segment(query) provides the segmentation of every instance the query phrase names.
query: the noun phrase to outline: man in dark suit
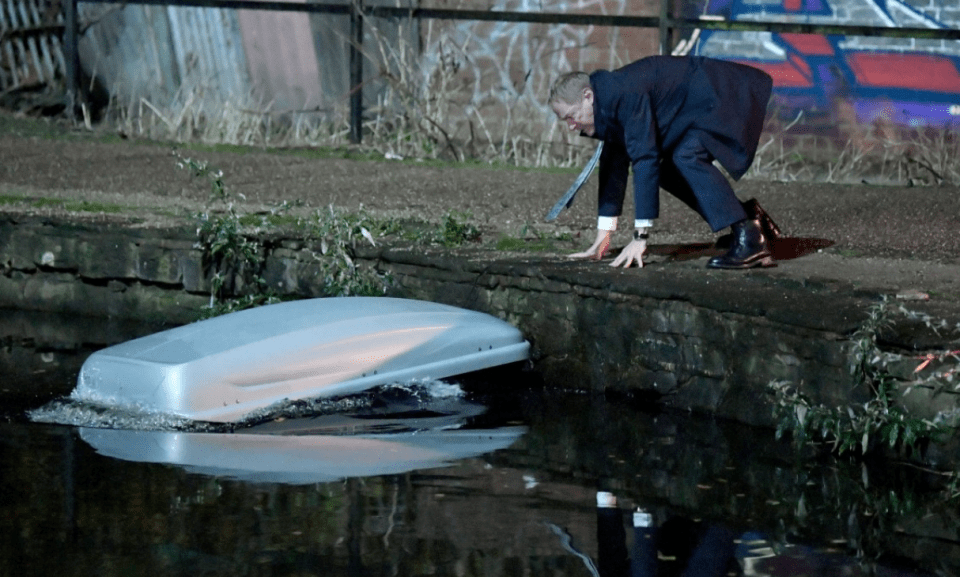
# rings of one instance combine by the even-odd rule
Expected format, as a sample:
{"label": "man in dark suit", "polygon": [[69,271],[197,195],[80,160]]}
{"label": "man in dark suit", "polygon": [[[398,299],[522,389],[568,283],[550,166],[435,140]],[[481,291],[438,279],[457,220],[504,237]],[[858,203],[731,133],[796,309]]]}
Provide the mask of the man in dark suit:
{"label": "man in dark suit", "polygon": [[648,236],[647,231],[659,214],[659,187],[665,188],[701,215],[714,232],[731,227],[728,252],[709,260],[708,267],[738,269],[775,265],[768,243],[780,232],[755,201],[740,203],[726,177],[711,163],[716,159],[734,179],[739,179],[753,162],[773,82],[766,73],[745,65],[702,57],[650,56],[613,71],[576,72],[563,75],[552,87],[549,102],[554,112],[571,129],[604,142],[599,171],[599,218],[597,239],[588,250],[570,256],[599,259],[605,254],[622,208],[629,170],[632,165],[636,216],[634,239],[613,262],[611,266],[641,266]]}

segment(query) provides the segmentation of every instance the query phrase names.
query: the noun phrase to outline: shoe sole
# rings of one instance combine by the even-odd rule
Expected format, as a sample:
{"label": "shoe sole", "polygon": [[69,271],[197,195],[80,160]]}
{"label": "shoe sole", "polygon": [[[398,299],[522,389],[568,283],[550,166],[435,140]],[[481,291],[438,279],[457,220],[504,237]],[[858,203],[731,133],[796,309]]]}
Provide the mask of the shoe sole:
{"label": "shoe sole", "polygon": [[742,270],[759,267],[762,268],[770,268],[778,266],[776,262],[769,254],[765,256],[735,264],[727,264],[717,263],[712,260],[707,262],[707,268],[715,269],[736,270]]}

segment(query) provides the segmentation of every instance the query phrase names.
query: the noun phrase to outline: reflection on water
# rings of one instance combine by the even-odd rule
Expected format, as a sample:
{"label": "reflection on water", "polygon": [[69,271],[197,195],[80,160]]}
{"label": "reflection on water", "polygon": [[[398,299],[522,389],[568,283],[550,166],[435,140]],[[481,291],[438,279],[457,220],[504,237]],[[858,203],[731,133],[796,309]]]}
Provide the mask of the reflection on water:
{"label": "reflection on water", "polygon": [[[62,343],[56,347],[7,333],[3,337],[0,442],[0,562],[5,574],[42,575],[524,575],[621,575],[628,557],[638,569],[652,554],[639,552],[632,512],[639,506],[651,515],[658,573],[689,574],[692,566],[733,568],[751,576],[956,574],[960,569],[955,505],[943,501],[932,480],[919,471],[887,464],[871,466],[839,461],[793,462],[788,445],[775,443],[771,432],[681,415],[655,413],[621,399],[526,390],[520,374],[496,394],[440,401],[393,391],[349,411],[269,422],[235,432],[118,431],[28,422],[23,413],[73,389],[68,374],[97,343]],[[617,509],[598,509],[597,491],[613,493]],[[52,350],[59,356],[53,363],[41,357]]]}
{"label": "reflection on water", "polygon": [[463,428],[468,418],[483,413],[483,406],[460,399],[453,400],[445,398],[438,402],[432,399],[421,401],[415,411],[402,410],[402,406],[354,414],[331,414],[310,418],[274,421],[232,433],[154,431],[80,428],[79,436],[100,454],[125,460],[178,465],[191,472],[229,479],[290,484],[314,484],[350,478],[400,474],[415,470],[441,467],[456,461],[475,457],[509,447],[523,434],[524,428],[518,426],[476,430]]}

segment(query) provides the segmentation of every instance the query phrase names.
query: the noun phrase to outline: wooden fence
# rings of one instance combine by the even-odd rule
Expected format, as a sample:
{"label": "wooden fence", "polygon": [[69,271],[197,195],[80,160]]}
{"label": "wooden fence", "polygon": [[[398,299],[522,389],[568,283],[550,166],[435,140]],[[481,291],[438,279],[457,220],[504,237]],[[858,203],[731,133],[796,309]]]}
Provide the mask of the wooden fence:
{"label": "wooden fence", "polygon": [[66,69],[62,39],[64,31],[64,15],[59,5],[41,0],[0,0],[0,92],[25,87],[40,86],[57,82],[66,76]]}

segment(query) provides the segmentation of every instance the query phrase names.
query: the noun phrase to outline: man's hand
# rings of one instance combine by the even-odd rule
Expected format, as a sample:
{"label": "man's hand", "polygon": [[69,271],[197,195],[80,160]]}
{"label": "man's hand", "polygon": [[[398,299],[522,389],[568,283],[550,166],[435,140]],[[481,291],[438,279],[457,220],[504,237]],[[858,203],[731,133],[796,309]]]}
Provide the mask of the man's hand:
{"label": "man's hand", "polygon": [[643,268],[642,256],[646,250],[646,240],[638,239],[630,242],[610,265],[616,267],[621,265],[625,268],[629,268],[635,260],[637,266]]}
{"label": "man's hand", "polygon": [[601,260],[609,249],[612,237],[614,231],[598,230],[597,238],[591,246],[585,251],[568,255],[568,258],[589,258],[593,260]]}

